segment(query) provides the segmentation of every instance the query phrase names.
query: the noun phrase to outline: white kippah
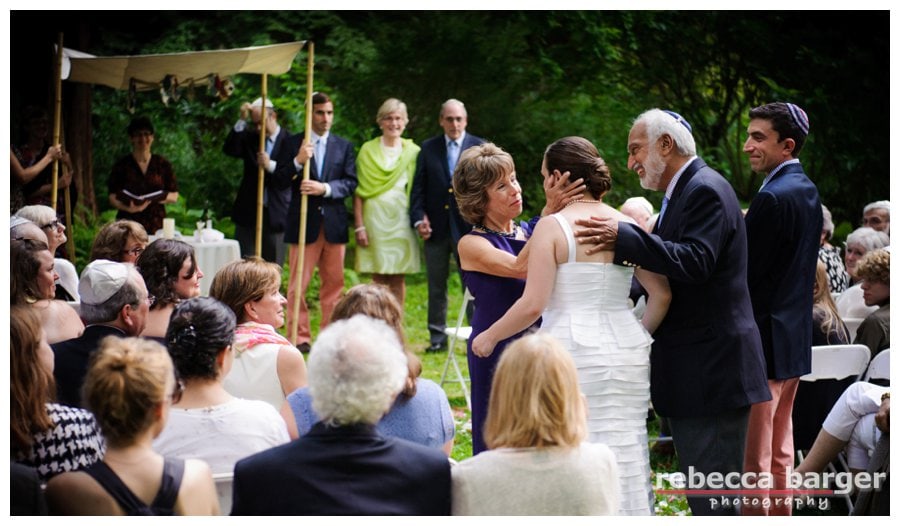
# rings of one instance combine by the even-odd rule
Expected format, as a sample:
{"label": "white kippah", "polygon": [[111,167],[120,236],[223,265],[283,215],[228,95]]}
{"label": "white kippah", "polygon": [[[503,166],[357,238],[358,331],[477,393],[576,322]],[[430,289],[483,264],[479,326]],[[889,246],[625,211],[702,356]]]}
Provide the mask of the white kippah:
{"label": "white kippah", "polygon": [[[260,97],[255,100],[251,103],[251,107],[255,107],[258,108],[262,107],[262,98]],[[266,108],[274,108],[270,98],[269,100],[267,97],[266,102]]]}
{"label": "white kippah", "polygon": [[129,268],[127,264],[102,259],[91,262],[84,270],[79,283],[78,292],[82,303],[90,305],[101,305],[119,291],[126,282],[129,276]]}

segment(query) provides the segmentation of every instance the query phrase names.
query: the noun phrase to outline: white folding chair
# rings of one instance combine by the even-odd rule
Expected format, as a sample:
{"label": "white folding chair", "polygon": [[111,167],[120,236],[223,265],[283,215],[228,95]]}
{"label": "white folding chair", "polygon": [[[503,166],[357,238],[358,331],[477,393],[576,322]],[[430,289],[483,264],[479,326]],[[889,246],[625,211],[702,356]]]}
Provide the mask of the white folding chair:
{"label": "white folding chair", "polygon": [[233,473],[221,473],[219,474],[214,474],[213,478],[215,485],[220,508],[220,515],[226,516],[230,515],[232,504],[232,499]]}
{"label": "white folding chair", "polygon": [[810,373],[800,377],[801,381],[811,381],[832,379],[841,380],[853,376],[856,380],[860,379],[865,372],[871,357],[868,346],[857,344],[849,344],[845,345],[812,346],[812,360]]}
{"label": "white folding chair", "polygon": [[[860,380],[867,369],[871,356],[870,349],[866,345],[853,344],[812,346],[811,373],[800,377],[801,382],[833,381],[843,381],[841,385],[850,383]],[[836,473],[850,471],[843,454],[837,457],[836,461],[841,465],[837,469],[833,463],[829,463],[829,469]],[[798,448],[795,453],[799,464],[805,456],[804,450]],[[848,495],[844,495],[848,507],[852,509],[852,501]],[[830,408],[837,399],[836,398],[827,403]],[[797,399],[795,399],[795,413],[797,409]],[[795,419],[795,438],[797,429],[797,424]],[[821,428],[821,422],[816,427]]]}
{"label": "white folding chair", "polygon": [[[467,384],[467,380],[462,373],[455,354],[456,343],[461,340],[464,344],[469,338],[472,331],[472,327],[463,325],[468,304],[475,299],[466,287],[455,327],[449,327],[445,328],[445,333],[449,338],[447,355],[440,383],[441,386],[448,382],[455,382],[460,384],[466,401],[467,406],[471,411],[471,401]],[[455,372],[456,380],[447,379],[448,372],[452,363]]]}
{"label": "white folding chair", "polygon": [[890,349],[884,349],[877,354],[872,360],[863,378],[864,381],[883,380],[890,381]]}

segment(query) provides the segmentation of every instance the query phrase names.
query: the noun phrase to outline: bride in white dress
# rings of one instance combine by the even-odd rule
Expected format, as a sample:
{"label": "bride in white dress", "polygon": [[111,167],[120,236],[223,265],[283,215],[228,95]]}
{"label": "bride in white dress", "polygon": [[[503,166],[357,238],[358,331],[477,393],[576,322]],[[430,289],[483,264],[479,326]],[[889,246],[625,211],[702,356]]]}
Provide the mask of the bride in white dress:
{"label": "bride in white dress", "polygon": [[[607,444],[616,455],[620,475],[621,495],[619,515],[651,515],[653,497],[650,478],[646,423],[649,400],[649,357],[652,333],[665,316],[672,296],[665,276],[632,267],[613,265],[613,250],[589,255],[575,241],[572,230],[576,219],[612,217],[620,221],[634,221],[600,200],[611,186],[609,171],[594,145],[581,137],[566,137],[551,144],[545,153],[542,172],[546,178],[550,172],[569,173],[571,179],[583,178],[587,188],[582,198],[572,201],[560,212],[540,220],[532,236],[525,292],[503,317],[473,340],[472,351],[479,356],[490,356],[496,343],[530,326],[538,317],[543,316],[541,331],[555,336],[571,353],[578,369],[580,388],[587,398],[589,408],[588,441]],[[647,307],[640,322],[633,314],[629,300],[632,276],[636,276],[648,295]]]}

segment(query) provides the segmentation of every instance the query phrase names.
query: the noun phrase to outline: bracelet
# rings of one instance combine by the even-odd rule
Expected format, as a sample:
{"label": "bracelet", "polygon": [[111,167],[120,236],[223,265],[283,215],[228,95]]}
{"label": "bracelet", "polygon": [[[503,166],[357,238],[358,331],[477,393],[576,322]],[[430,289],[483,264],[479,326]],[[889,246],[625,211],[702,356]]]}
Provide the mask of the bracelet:
{"label": "bracelet", "polygon": [[360,226],[355,229],[355,232],[358,233],[366,230],[366,227],[364,226]]}
{"label": "bracelet", "polygon": [[890,399],[890,391],[883,393],[881,397],[881,402],[883,402],[887,399]]}

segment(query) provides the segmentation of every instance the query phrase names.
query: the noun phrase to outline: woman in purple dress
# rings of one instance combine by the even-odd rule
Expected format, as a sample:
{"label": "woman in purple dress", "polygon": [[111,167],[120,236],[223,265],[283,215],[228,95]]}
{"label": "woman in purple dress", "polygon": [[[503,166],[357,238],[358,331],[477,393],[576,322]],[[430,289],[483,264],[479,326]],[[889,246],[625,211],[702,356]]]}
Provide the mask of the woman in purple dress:
{"label": "woman in purple dress", "polygon": [[[471,385],[473,454],[477,454],[487,449],[483,439],[483,426],[486,416],[494,370],[506,345],[530,329],[524,331],[498,343],[494,352],[490,356],[482,358],[472,354],[471,341],[496,321],[518,300],[524,290],[528,251],[526,240],[535,219],[528,225],[519,226],[515,220],[523,211],[522,192],[516,177],[515,167],[512,157],[494,144],[487,143],[466,149],[461,155],[453,176],[453,189],[461,216],[467,222],[474,225],[472,231],[461,238],[457,244],[464,284],[474,297],[475,307],[467,356]],[[543,181],[548,201],[541,215],[557,212],[575,195],[579,195],[585,188],[581,179],[569,183],[568,178],[554,174]]]}

